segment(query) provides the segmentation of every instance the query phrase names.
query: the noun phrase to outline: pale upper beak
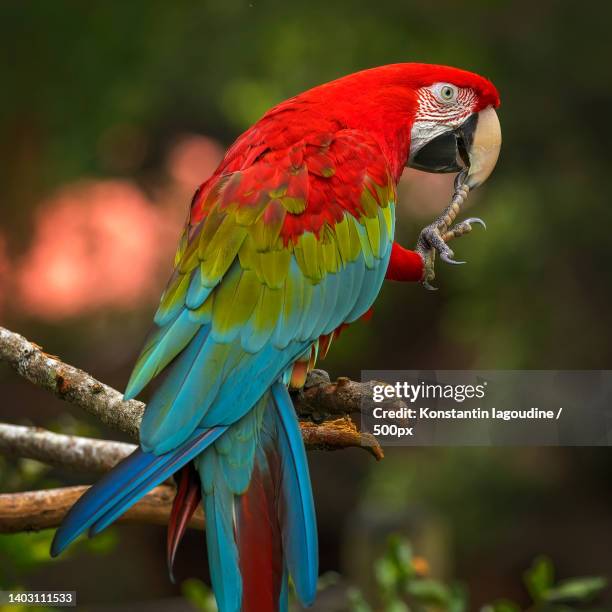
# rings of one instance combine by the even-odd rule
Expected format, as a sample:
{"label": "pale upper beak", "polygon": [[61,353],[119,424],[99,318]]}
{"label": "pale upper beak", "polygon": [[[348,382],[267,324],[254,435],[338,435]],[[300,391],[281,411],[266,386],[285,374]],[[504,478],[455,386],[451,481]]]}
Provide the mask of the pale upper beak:
{"label": "pale upper beak", "polygon": [[499,120],[494,109],[490,106],[476,113],[472,114],[458,129],[448,132],[434,138],[413,154],[408,161],[408,166],[429,172],[457,172],[467,169],[468,171],[463,183],[472,189],[482,184],[490,175],[495,167],[499,154],[502,140]]}

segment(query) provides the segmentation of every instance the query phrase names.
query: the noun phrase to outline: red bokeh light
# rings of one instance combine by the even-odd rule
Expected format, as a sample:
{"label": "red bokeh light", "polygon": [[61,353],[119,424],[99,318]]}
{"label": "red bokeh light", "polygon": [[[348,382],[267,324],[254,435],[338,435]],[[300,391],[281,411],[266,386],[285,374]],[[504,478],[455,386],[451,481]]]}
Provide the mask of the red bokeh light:
{"label": "red bokeh light", "polygon": [[223,156],[223,150],[217,142],[207,137],[199,135],[188,135],[179,140],[170,152],[167,162],[167,168],[172,178],[183,188],[189,191],[193,191],[214,172]]}
{"label": "red bokeh light", "polygon": [[40,206],[35,216],[35,227],[31,249],[19,263],[17,273],[17,295],[22,309],[28,313],[43,318],[60,318],[84,313],[102,307],[130,308],[150,298],[153,288],[158,292],[160,264],[170,258],[175,246],[167,234],[171,233],[176,237],[178,230],[170,232],[163,209],[156,208],[139,188],[127,181],[85,181],[65,187],[52,198]]}

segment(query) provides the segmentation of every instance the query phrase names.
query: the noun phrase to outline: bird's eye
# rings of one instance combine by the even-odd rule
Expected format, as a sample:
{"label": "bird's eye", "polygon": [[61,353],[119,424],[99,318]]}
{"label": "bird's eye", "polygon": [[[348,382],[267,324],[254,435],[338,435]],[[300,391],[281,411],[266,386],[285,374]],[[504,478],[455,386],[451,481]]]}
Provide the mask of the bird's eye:
{"label": "bird's eye", "polygon": [[438,89],[438,96],[440,100],[445,103],[449,103],[455,101],[457,94],[456,88],[451,85],[443,84]]}

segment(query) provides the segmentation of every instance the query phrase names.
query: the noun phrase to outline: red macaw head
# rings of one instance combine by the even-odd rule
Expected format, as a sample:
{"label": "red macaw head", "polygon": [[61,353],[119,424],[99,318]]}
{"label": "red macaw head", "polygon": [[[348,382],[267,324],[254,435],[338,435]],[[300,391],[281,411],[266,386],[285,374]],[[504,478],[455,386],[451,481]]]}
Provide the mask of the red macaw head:
{"label": "red macaw head", "polygon": [[415,90],[417,102],[414,122],[411,127],[410,147],[407,165],[430,172],[455,172],[466,170],[465,183],[472,189],[483,183],[493,171],[497,161],[501,145],[501,129],[495,109],[499,104],[498,92],[491,82],[475,74],[444,67],[430,67],[428,79]]}
{"label": "red macaw head", "polygon": [[405,165],[430,172],[457,172],[465,170],[464,180],[472,189],[486,180],[495,166],[501,145],[501,130],[495,110],[500,104],[498,91],[489,80],[471,72],[445,66],[410,63],[383,66],[359,72],[315,88],[289,101],[292,106],[304,102],[316,105],[322,115],[336,119],[347,127],[368,131],[378,139],[397,179]]}

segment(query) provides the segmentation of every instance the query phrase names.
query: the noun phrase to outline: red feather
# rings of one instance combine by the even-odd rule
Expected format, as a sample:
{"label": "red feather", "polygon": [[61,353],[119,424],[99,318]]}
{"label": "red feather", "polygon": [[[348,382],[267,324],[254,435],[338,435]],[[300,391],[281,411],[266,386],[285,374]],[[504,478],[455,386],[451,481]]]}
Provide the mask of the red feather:
{"label": "red feather", "polygon": [[392,248],[389,265],[387,269],[385,278],[388,280],[403,281],[419,281],[423,279],[424,269],[423,259],[419,254],[413,251],[409,250],[394,242]]}
{"label": "red feather", "polygon": [[[278,188],[288,189],[291,198],[303,198],[308,207],[299,214],[286,214],[281,233],[286,243],[307,230],[318,233],[325,224],[333,224],[345,212],[359,216],[358,203],[366,176],[381,186],[398,181],[407,159],[410,143],[410,134],[416,111],[416,89],[438,82],[450,82],[460,87],[471,87],[477,94],[476,111],[489,105],[499,106],[499,94],[490,81],[471,72],[443,66],[405,63],[384,66],[356,73],[314,88],[279,104],[236,140],[211,178],[201,186],[192,206],[191,223],[196,224],[205,217],[213,201],[222,193],[224,204],[257,208],[265,184],[264,195]],[[300,175],[305,164],[308,176]],[[227,181],[232,174],[238,178]]]}
{"label": "red feather", "polygon": [[240,496],[237,511],[237,524],[240,567],[243,587],[243,603],[242,612],[258,612],[277,609],[283,580],[283,565],[281,531],[276,508],[277,504],[275,486],[279,478],[279,460],[275,452],[271,451],[266,454],[270,473],[262,473],[262,467],[256,461],[247,492]]}
{"label": "red feather", "polygon": [[201,489],[200,480],[196,471],[192,463],[190,463],[182,468],[177,475],[178,481],[178,489],[174,500],[168,525],[167,540],[167,562],[170,579],[174,584],[173,566],[177,550],[184,534],[190,519],[200,503],[201,499]]}

